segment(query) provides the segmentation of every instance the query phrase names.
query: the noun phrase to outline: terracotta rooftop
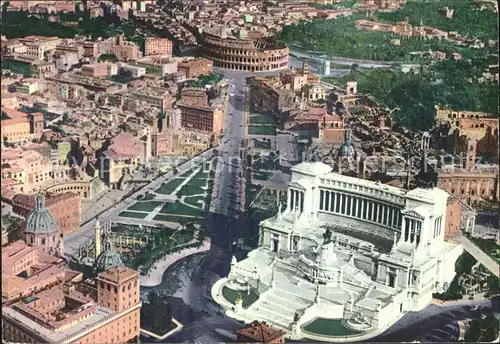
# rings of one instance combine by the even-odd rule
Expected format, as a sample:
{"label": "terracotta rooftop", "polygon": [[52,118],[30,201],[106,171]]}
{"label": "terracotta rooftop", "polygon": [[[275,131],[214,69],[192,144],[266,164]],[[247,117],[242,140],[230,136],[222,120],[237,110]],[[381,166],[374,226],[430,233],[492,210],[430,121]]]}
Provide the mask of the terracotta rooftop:
{"label": "terracotta rooftop", "polygon": [[37,249],[28,246],[22,241],[16,241],[9,245],[2,248],[2,272],[9,268],[18,260],[26,255],[31,252]]}
{"label": "terracotta rooftop", "polygon": [[271,327],[264,322],[260,323],[260,322],[255,321],[250,324],[245,328],[238,330],[239,334],[244,336],[257,342],[267,343],[272,341],[284,335],[284,332],[278,329],[275,329]]}
{"label": "terracotta rooftop", "polygon": [[[64,259],[42,253],[37,249],[27,245],[21,240],[20,240],[2,248],[2,303],[11,301],[17,299],[20,293],[25,295],[30,292],[33,286],[42,287],[53,282],[54,278],[59,279],[64,282],[71,281],[82,273],[70,270],[62,266]],[[20,275],[23,271],[25,275]]]}
{"label": "terracotta rooftop", "polygon": [[24,113],[20,111],[14,109],[1,106],[1,111],[7,115],[9,117],[14,120],[14,119],[18,119],[22,118],[22,119],[26,118],[26,113]]}
{"label": "terracotta rooftop", "polygon": [[[20,301],[13,305],[15,309],[20,310],[26,315],[38,322],[49,326],[49,328],[56,329],[73,322],[79,318],[84,318],[91,315],[95,312],[96,305],[91,298],[87,297],[80,292],[75,290],[66,294],[61,286],[56,286],[45,290],[37,294],[35,300],[27,299]],[[52,311],[51,313],[45,312],[48,306]],[[56,302],[57,307],[50,307]]]}
{"label": "terracotta rooftop", "polygon": [[105,153],[106,155],[114,158],[125,157],[137,157],[141,155],[143,150],[143,147],[133,135],[127,132],[123,132],[116,136],[112,140],[112,144],[110,145]]}
{"label": "terracotta rooftop", "polygon": [[327,114],[327,110],[326,108],[318,107],[311,107],[307,112],[307,114],[312,115],[325,115]]}
{"label": "terracotta rooftop", "polygon": [[[13,201],[17,204],[24,206],[26,208],[32,209],[35,208],[36,202],[36,195],[17,194],[13,197]],[[46,194],[46,206],[49,207],[54,204],[71,198],[76,196],[71,192],[66,192],[61,194],[49,194],[51,193]]]}

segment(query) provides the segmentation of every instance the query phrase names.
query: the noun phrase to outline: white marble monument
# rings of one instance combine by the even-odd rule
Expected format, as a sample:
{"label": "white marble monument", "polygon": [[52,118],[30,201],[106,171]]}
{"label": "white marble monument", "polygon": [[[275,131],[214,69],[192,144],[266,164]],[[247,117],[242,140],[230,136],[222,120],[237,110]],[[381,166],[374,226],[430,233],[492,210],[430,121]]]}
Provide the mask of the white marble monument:
{"label": "white marble monument", "polygon": [[[246,322],[265,321],[288,332],[290,337],[339,342],[365,340],[381,333],[408,312],[421,310],[431,303],[433,293],[440,292],[454,279],[454,263],[462,251],[462,247],[444,241],[444,226],[448,194],[438,188],[406,190],[382,184],[333,173],[328,165],[317,162],[300,164],[292,167],[292,179],[289,184],[287,206],[279,215],[261,222],[259,247],[250,253],[245,260],[232,262],[229,276],[216,282],[211,290],[213,298],[226,309],[229,316]],[[303,328],[316,318],[339,319],[344,327],[356,333],[348,338],[313,334]],[[242,289],[242,281],[260,297],[246,308],[234,306],[233,301],[225,299],[223,289],[238,285]]]}

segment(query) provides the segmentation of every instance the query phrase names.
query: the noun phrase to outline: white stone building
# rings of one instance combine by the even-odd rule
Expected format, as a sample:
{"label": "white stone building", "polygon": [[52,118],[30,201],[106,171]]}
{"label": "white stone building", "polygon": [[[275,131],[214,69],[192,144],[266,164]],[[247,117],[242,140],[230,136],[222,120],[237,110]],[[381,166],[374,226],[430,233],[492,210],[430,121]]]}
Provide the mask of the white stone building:
{"label": "white stone building", "polygon": [[[238,263],[233,259],[229,276],[216,282],[212,288],[212,297],[224,307],[229,316],[247,322],[256,320],[265,321],[287,331],[292,339],[305,338],[324,341],[347,342],[365,340],[383,332],[409,311],[421,310],[431,303],[433,293],[444,291],[455,276],[454,263],[462,251],[461,246],[444,241],[444,224],[448,194],[438,188],[405,190],[378,183],[333,173],[328,165],[318,162],[298,164],[292,168],[292,179],[289,184],[287,209],[280,209],[278,215],[261,223],[259,247]],[[337,322],[343,329],[339,335],[311,331],[309,325],[319,320]],[[245,299],[254,294],[253,303]],[[239,293],[235,301],[229,296]]]}

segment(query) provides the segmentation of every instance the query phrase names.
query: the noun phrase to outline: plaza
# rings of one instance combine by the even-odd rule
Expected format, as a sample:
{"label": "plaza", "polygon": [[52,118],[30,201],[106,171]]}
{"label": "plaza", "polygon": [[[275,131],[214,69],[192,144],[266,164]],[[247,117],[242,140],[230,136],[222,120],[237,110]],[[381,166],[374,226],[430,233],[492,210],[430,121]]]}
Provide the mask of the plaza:
{"label": "plaza", "polygon": [[200,167],[195,167],[172,179],[164,183],[154,191],[148,191],[143,195],[137,196],[135,202],[125,210],[121,212],[116,220],[121,222],[125,219],[144,220],[144,226],[149,222],[156,223],[184,224],[191,222],[196,223],[204,219],[213,188],[213,179],[209,171],[209,167],[207,162]]}

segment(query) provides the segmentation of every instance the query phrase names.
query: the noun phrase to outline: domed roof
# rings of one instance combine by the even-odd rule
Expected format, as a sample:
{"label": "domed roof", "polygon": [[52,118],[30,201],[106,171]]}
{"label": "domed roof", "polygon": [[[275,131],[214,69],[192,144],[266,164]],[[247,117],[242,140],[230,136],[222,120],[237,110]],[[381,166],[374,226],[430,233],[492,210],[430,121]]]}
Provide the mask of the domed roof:
{"label": "domed roof", "polygon": [[51,214],[45,206],[45,197],[41,192],[36,195],[36,204],[34,209],[28,214],[27,219],[26,232],[36,234],[51,234],[57,232],[57,225],[55,220]]}
{"label": "domed roof", "polygon": [[341,157],[352,157],[355,155],[355,151],[351,143],[350,132],[351,131],[347,131],[346,133],[346,137],[345,141],[341,146],[339,150],[338,155]]}
{"label": "domed roof", "polygon": [[94,263],[94,269],[96,273],[108,270],[108,269],[118,267],[124,267],[120,254],[116,252],[113,245],[109,239],[106,234],[104,241],[104,249],[101,253],[96,259]]}

